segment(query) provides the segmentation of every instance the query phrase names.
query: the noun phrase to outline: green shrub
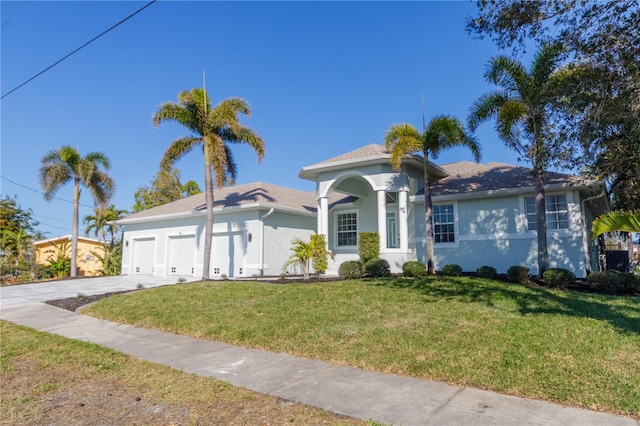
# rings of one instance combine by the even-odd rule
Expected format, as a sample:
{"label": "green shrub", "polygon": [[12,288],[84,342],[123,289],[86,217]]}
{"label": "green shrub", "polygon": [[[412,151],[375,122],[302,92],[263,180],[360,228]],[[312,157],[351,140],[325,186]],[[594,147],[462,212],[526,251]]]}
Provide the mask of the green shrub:
{"label": "green shrub", "polygon": [[358,261],[346,261],[339,265],[338,275],[342,278],[351,279],[360,278],[362,275],[362,264]]}
{"label": "green shrub", "polygon": [[561,288],[565,288],[569,285],[575,283],[576,278],[574,273],[566,269],[562,268],[550,268],[543,273],[543,279],[548,286],[553,287]]}
{"label": "green shrub", "polygon": [[476,274],[478,277],[482,278],[493,279],[497,276],[497,272],[496,268],[490,266],[484,265],[477,269]]}
{"label": "green shrub", "polygon": [[364,264],[371,260],[377,259],[379,258],[380,242],[380,238],[378,232],[362,232],[359,234],[359,238],[358,242],[360,261]]}
{"label": "green shrub", "polygon": [[640,279],[632,274],[619,272],[614,270],[608,270],[610,271],[594,272],[587,277],[587,282],[590,288],[597,292],[609,294],[632,294],[640,292]]}
{"label": "green shrub", "polygon": [[510,267],[507,271],[507,276],[509,280],[523,284],[527,283],[529,280],[529,268],[519,265],[515,265]]}
{"label": "green shrub", "polygon": [[371,277],[388,277],[391,275],[390,270],[390,266],[388,261],[384,259],[373,259],[368,261],[365,265],[365,270],[367,274]]}
{"label": "green shrub", "polygon": [[416,260],[412,260],[405,263],[402,268],[404,276],[409,277],[421,277],[426,275],[426,267],[424,263],[420,261]]}
{"label": "green shrub", "polygon": [[326,249],[326,239],[324,234],[314,234],[310,236],[310,242],[313,249],[312,260],[312,265],[314,270],[316,274],[324,274],[328,266],[328,261],[327,257],[335,258],[331,252]]}
{"label": "green shrub", "polygon": [[446,264],[442,269],[442,274],[446,276],[461,276],[462,274],[462,267],[456,264]]}

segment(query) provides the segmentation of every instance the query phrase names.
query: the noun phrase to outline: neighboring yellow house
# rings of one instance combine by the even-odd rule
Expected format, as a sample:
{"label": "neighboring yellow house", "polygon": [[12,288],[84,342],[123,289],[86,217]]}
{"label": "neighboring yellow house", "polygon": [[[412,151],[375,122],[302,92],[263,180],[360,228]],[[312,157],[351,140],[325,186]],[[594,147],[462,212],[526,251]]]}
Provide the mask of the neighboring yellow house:
{"label": "neighboring yellow house", "polygon": [[[78,237],[77,260],[78,276],[94,276],[99,275],[103,267],[102,263],[92,252],[98,253],[101,257],[105,255],[104,243],[100,240],[87,237]],[[54,238],[38,241],[33,244],[34,248],[35,259],[38,264],[49,265],[49,259],[57,258],[62,248],[66,251],[65,255],[71,257],[71,235],[67,235]]]}

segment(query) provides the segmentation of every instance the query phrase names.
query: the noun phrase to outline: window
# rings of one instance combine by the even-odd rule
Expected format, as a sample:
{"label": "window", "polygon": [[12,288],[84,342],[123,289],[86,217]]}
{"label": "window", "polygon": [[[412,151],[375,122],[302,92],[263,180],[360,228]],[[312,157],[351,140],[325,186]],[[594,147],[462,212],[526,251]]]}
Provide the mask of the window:
{"label": "window", "polygon": [[[568,216],[568,209],[566,195],[553,195],[545,197],[547,229],[568,229],[569,225]],[[525,210],[527,221],[527,227],[528,231],[535,231],[537,228],[537,218],[534,197],[525,197]]]}
{"label": "window", "polygon": [[349,213],[341,213],[337,214],[337,246],[357,246],[357,212],[351,212]]}
{"label": "window", "polygon": [[435,243],[451,243],[455,242],[454,210],[453,204],[449,204],[445,205],[439,205],[433,206],[433,212],[434,234]]}

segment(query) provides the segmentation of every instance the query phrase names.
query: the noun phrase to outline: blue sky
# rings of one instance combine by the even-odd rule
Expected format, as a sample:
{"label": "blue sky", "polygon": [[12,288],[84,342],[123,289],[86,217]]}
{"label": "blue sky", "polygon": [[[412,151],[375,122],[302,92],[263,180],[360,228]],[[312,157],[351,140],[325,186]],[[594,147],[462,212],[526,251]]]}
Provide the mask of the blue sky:
{"label": "blue sky", "polygon": [[[422,127],[421,99],[424,95],[426,119],[438,114],[452,114],[464,120],[473,101],[492,88],[482,77],[488,59],[500,53],[490,40],[477,40],[464,31],[464,18],[476,11],[472,1],[429,2],[179,2],[159,1],[1,101],[1,194],[18,197],[19,205],[32,210],[47,238],[71,233],[72,204],[61,200],[45,201],[39,191],[38,172],[43,154],[66,144],[77,147],[83,156],[90,151],[103,151],[113,163],[109,173],[116,180],[117,192],[112,201],[119,209],[131,209],[134,192],[153,178],[165,149],[177,137],[189,134],[181,126],[166,122],[157,129],[151,125],[152,113],[164,101],[176,101],[178,92],[202,86],[202,72],[206,69],[206,88],[214,103],[230,96],[244,97],[252,106],[252,116],[242,121],[259,133],[266,143],[266,157],[259,166],[253,150],[239,145],[233,147],[238,169],[238,183],[261,181],[312,191],[314,183],[297,178],[300,168],[371,143],[381,143],[389,125],[404,121]],[[5,93],[141,7],[147,2],[1,2],[1,93]],[[517,164],[517,154],[507,150],[494,134],[493,124],[485,124],[476,133],[483,150],[482,162],[498,161]],[[192,179],[203,187],[203,157],[195,151],[177,163],[183,182]],[[444,152],[437,161],[441,164],[473,158],[464,148]],[[88,191],[82,192],[80,218],[92,212],[93,201]],[[59,199],[72,200],[71,183],[56,193]]]}

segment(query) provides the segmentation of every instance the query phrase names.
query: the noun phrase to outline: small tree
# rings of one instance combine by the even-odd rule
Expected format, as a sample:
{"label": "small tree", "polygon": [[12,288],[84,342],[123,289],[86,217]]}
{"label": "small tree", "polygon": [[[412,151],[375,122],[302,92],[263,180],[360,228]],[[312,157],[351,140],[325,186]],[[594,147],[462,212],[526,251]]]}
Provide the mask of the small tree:
{"label": "small tree", "polygon": [[326,240],[324,234],[313,234],[310,238],[310,242],[313,247],[312,264],[314,270],[316,274],[320,275],[325,273],[328,266],[327,256],[334,260],[335,256],[330,251],[326,249]]}
{"label": "small tree", "polygon": [[303,275],[303,279],[308,280],[311,263],[313,259],[314,268],[318,274],[325,272],[327,265],[327,256],[333,258],[333,254],[326,249],[326,245],[324,235],[318,234],[311,235],[310,241],[305,241],[299,238],[292,239],[293,248],[291,249],[293,253],[283,266],[283,271],[292,266],[300,266]]}
{"label": "small tree", "polygon": [[380,238],[378,232],[360,232],[359,237],[358,243],[359,249],[360,261],[364,264],[371,260],[375,260],[379,258],[380,248]]}

